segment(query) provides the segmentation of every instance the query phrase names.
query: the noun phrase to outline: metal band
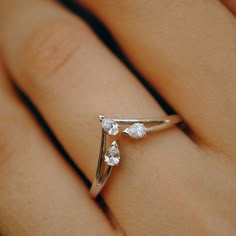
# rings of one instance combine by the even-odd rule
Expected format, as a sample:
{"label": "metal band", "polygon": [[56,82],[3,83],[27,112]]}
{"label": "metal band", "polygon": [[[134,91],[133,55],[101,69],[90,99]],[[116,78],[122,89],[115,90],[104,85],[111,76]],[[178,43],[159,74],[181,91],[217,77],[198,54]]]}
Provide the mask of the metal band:
{"label": "metal band", "polygon": [[[105,185],[109,177],[113,167],[113,164],[117,165],[118,163],[112,163],[107,165],[104,161],[105,157],[108,158],[109,150],[108,146],[110,146],[110,152],[111,158],[116,158],[115,161],[119,162],[120,156],[119,157],[118,140],[120,135],[124,134],[128,135],[132,138],[138,139],[143,137],[152,132],[159,131],[172,127],[183,120],[177,115],[164,116],[159,118],[127,119],[114,119],[106,118],[101,115],[99,116],[100,122],[104,123],[103,125],[101,141],[100,151],[97,168],[96,175],[94,180],[90,189],[90,194],[94,199],[99,194]],[[117,138],[109,145],[107,145],[107,136],[113,136]],[[120,132],[118,133],[119,125],[129,125],[134,124]],[[137,131],[137,133],[134,132]]]}

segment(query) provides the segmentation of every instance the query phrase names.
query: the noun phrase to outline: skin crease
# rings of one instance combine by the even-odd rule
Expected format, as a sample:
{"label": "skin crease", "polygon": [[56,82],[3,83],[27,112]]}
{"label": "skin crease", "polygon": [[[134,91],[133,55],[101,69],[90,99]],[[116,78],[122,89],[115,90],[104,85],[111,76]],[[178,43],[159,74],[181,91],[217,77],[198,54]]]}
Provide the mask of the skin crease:
{"label": "skin crease", "polygon": [[[236,200],[235,129],[233,125],[235,118],[235,52],[232,48],[235,44],[235,20],[231,13],[218,1],[196,1],[194,5],[181,0],[174,4],[169,1],[151,1],[143,7],[143,1],[88,1],[84,0],[80,2],[101,18],[118,41],[127,55],[137,68],[155,88],[183,117],[192,130],[198,142],[194,142],[180,130],[175,128],[136,142],[126,139],[122,140],[122,153],[124,157],[120,166],[113,171],[112,176],[102,195],[126,235],[236,235]],[[54,2],[48,1],[13,0],[0,3],[0,49],[4,64],[13,81],[26,93],[39,110],[54,133],[77,165],[85,174],[91,182],[95,172],[100,139],[100,128],[96,117],[101,111],[110,116],[133,117],[142,115],[157,116],[164,114],[161,108],[135,78],[98,39],[85,23]],[[76,175],[58,154],[26,110],[10,86],[8,76],[2,72],[0,81],[8,86],[1,86],[1,113],[11,112],[21,117],[15,122],[0,126],[2,136],[0,144],[5,147],[4,140],[11,144],[2,149],[0,163],[1,170],[0,187],[0,232],[4,235],[107,235],[118,234],[118,229],[114,230],[100,210],[87,194],[87,190]],[[26,128],[15,133],[14,129],[3,128],[10,126],[17,128],[16,124],[21,124]],[[31,144],[29,149],[25,130],[32,130]],[[203,37],[210,26],[213,37]],[[220,112],[226,116],[222,122],[221,117],[213,119]],[[194,57],[201,57],[201,61],[197,63]],[[189,17],[189,21],[183,20],[182,15]],[[17,145],[19,137],[23,145]],[[180,27],[182,38],[177,34]],[[42,168],[45,176],[40,176]],[[196,92],[201,90],[201,96]]]}

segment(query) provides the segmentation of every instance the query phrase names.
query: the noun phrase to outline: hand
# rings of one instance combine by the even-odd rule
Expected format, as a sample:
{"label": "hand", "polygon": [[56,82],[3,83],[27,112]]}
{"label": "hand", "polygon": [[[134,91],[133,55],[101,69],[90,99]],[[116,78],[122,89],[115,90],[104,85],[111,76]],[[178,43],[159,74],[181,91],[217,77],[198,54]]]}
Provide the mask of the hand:
{"label": "hand", "polygon": [[[63,158],[32,114],[17,94],[12,82],[32,101],[64,148],[77,166],[91,182],[94,177],[97,163],[101,129],[97,117],[101,113],[111,117],[115,116],[124,117],[160,116],[164,114],[163,109],[127,68],[100,40],[84,21],[53,1],[10,0],[0,2],[0,46],[2,61],[0,81],[0,232],[4,235],[34,235],[114,235],[121,231],[128,235],[236,235],[236,127],[235,123],[236,117],[236,55],[235,51],[236,21],[232,13],[222,3],[215,1],[170,1],[94,1],[82,0],[81,4],[102,20],[119,44],[128,58],[149,84],[182,116],[190,131],[186,133],[177,127],[151,136],[141,141],[129,143],[121,149],[125,157],[113,173],[101,195],[112,213],[106,217],[102,210],[90,197],[85,184],[72,167]],[[109,222],[115,219],[119,222],[120,228]],[[228,1],[231,10],[235,4]]]}

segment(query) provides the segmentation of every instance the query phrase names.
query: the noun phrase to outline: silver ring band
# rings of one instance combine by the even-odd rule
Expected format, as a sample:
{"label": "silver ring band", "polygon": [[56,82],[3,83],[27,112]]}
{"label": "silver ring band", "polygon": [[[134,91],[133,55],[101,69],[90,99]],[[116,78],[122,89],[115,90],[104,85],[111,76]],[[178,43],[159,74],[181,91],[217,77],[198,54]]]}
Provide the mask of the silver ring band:
{"label": "silver ring band", "polygon": [[[125,119],[107,118],[103,115],[99,115],[99,119],[101,123],[102,127],[102,133],[100,151],[96,174],[94,180],[90,189],[90,194],[94,199],[99,194],[105,185],[107,181],[114,166],[118,165],[120,158],[120,154],[118,141],[120,136],[123,134],[128,136],[134,139],[140,139],[145,137],[149,133],[162,130],[167,129],[174,126],[178,123],[182,121],[178,115],[173,115],[165,116],[158,118],[131,119]],[[120,125],[124,125],[128,126],[120,132]],[[108,137],[114,137],[113,141],[108,144]],[[106,168],[104,167],[106,164]]]}

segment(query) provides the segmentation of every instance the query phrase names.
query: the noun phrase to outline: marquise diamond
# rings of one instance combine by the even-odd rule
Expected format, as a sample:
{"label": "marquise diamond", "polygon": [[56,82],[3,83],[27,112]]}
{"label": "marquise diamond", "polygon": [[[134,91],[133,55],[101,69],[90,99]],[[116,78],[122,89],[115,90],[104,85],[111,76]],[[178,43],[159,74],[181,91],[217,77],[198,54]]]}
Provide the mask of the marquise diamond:
{"label": "marquise diamond", "polygon": [[137,139],[143,138],[146,134],[147,130],[146,132],[146,128],[143,124],[139,123],[136,123],[132,125],[125,129],[123,132],[127,134],[131,137]]}
{"label": "marquise diamond", "polygon": [[110,146],[105,154],[105,159],[104,161],[108,164],[106,165],[113,166],[114,166],[118,164],[120,160],[120,153],[117,142],[115,140]]}
{"label": "marquise diamond", "polygon": [[119,124],[113,120],[109,118],[103,118],[101,122],[103,130],[108,134],[112,136],[114,136],[118,134],[119,130]]}

